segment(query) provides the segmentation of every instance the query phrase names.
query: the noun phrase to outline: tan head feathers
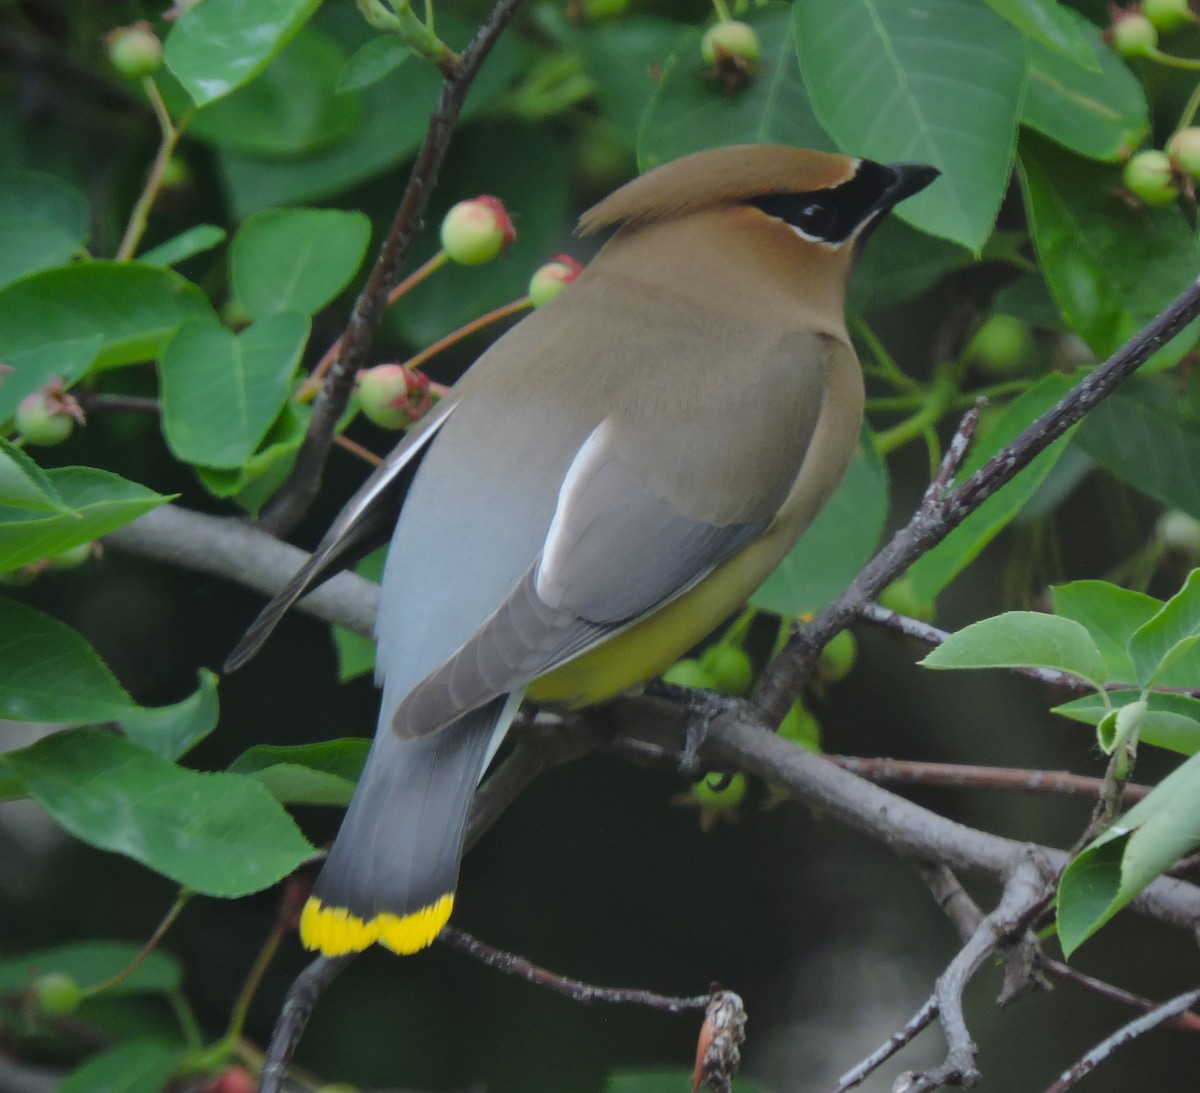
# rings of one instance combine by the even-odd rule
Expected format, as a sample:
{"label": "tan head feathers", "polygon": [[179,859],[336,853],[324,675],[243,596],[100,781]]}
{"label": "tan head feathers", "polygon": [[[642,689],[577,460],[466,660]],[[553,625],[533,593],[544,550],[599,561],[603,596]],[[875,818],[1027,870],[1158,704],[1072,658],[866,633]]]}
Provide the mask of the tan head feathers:
{"label": "tan head feathers", "polygon": [[773,193],[805,193],[831,188],[852,179],[860,161],[846,156],[785,146],[764,144],[721,147],[684,156],[656,168],[624,185],[582,215],[578,228],[580,234],[589,234],[618,224],[637,225],[673,218],[711,207]]}

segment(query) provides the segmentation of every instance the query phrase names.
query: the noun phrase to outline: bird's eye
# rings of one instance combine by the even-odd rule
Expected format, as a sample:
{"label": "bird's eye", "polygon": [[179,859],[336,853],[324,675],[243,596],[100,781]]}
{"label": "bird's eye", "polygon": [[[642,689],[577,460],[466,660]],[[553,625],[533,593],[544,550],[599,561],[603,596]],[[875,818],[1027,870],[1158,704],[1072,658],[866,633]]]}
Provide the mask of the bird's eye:
{"label": "bird's eye", "polygon": [[835,218],[834,210],[830,206],[820,202],[808,202],[800,207],[789,219],[793,225],[806,235],[816,239],[827,238],[834,224]]}

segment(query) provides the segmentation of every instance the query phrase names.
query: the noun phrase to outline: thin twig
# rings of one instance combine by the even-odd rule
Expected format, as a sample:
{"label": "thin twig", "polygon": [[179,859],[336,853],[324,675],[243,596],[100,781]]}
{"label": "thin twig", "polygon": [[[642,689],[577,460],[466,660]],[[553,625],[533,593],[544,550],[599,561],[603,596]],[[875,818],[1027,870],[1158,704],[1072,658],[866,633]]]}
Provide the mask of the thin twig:
{"label": "thin twig", "polygon": [[945,538],[954,528],[1123,382],[1156,351],[1200,315],[1200,279],[1196,280],[1149,324],[969,478],[937,500],[922,503],[908,524],[866,565],[846,591],[805,626],[797,629],[763,674],[753,699],[769,723],[778,724],[791,706],[823,645],[850,622],[864,603],[873,598],[923,554]]}
{"label": "thin twig", "polygon": [[178,143],[195,112],[193,108],[187,108],[177,122],[173,122],[156,84],[152,77],[145,77],[143,85],[160,127],[160,144],[143,188],[135,204],[115,256],[118,261],[132,260],[147,225],[149,214],[161,186],[165,172]]}
{"label": "thin twig", "polygon": [[386,307],[387,297],[417,235],[469,87],[494,44],[523,0],[499,0],[456,64],[450,67],[405,191],[378,258],[356,302],[336,358],[315,401],[313,413],[294,468],[260,516],[260,525],[275,535],[283,535],[299,522],[318,492],[337,423],[343,413],[352,390],[355,375],[362,366]]}
{"label": "thin twig", "polygon": [[843,1093],[859,1085],[894,1055],[906,1046],[938,1017],[938,1008],[935,1000],[930,997],[905,1025],[894,1033],[877,1049],[858,1063],[827,1088],[823,1093]]}
{"label": "thin twig", "polygon": [[[1019,791],[1055,795],[1097,798],[1104,789],[1104,780],[1071,772],[999,767],[836,755],[826,755],[829,761],[876,784],[894,784],[947,786]],[[1140,800],[1150,792],[1151,787],[1140,785],[1126,785],[1125,800],[1130,803]]]}
{"label": "thin twig", "polygon": [[157,417],[161,412],[161,404],[157,398],[113,393],[100,393],[90,389],[82,388],[74,392],[84,410],[88,415],[105,412],[125,412]]}
{"label": "thin twig", "polygon": [[938,979],[932,998],[947,1041],[947,1054],[944,1063],[930,1071],[906,1076],[893,1087],[908,1093],[927,1093],[944,1085],[975,1085],[980,1078],[975,1062],[977,1050],[966,1023],[962,1003],[965,988],[988,956],[1026,929],[1028,918],[1044,904],[1047,888],[1045,864],[1031,853],[1017,867],[1006,883],[1004,892],[996,908],[984,918],[970,938]]}
{"label": "thin twig", "polygon": [[539,966],[522,956],[496,948],[455,927],[446,925],[438,936],[439,941],[482,962],[488,966],[555,992],[582,1004],[606,1003],[639,1005],[675,1014],[689,1010],[707,1008],[712,997],[711,992],[696,996],[684,997],[663,995],[656,992],[634,988],[610,988],[594,985],[555,973]]}
{"label": "thin twig", "polygon": [[970,443],[978,424],[984,401],[980,398],[963,416],[942,460],[937,473],[928,486],[923,496],[922,504],[929,504],[941,498],[960,469],[969,449]]}
{"label": "thin twig", "polygon": [[[1147,1012],[1156,1008],[1158,1003],[1089,975],[1053,959],[1043,958],[1041,968],[1049,975],[1087,990],[1113,1002]],[[1165,1021],[1164,1026],[1191,1032],[1200,1032],[1200,1015],[1189,1009]]]}
{"label": "thin twig", "polygon": [[318,957],[303,970],[289,989],[276,1024],[265,1056],[260,1078],[259,1093],[279,1093],[296,1046],[317,1000],[332,981],[352,961],[352,956]]}
{"label": "thin twig", "polygon": [[1121,1047],[1174,1017],[1188,1010],[1200,1001],[1200,988],[1183,993],[1157,1007],[1141,1017],[1127,1024],[1100,1043],[1058,1078],[1044,1093],[1063,1093],[1074,1086]]}

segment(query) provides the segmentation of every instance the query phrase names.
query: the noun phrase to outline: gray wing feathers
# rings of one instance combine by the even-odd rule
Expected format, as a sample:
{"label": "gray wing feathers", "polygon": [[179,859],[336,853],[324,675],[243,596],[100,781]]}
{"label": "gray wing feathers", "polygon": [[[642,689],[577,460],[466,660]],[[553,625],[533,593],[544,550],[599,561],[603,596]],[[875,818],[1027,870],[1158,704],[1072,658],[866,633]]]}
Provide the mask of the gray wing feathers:
{"label": "gray wing feathers", "polygon": [[254,656],[269,637],[281,618],[295,602],[341,570],[355,563],[376,547],[388,542],[394,528],[406,485],[426,451],[431,440],[448,418],[456,402],[446,398],[407,434],[405,438],[372,474],[346,505],[309,559],[265,607],[227,659],[224,666],[226,672],[234,671]]}
{"label": "gray wing feathers", "polygon": [[689,520],[643,486],[644,479],[618,457],[608,441],[610,430],[603,423],[584,445],[564,481],[542,554],[506,599],[461,649],[422,681],[399,703],[392,721],[393,730],[403,738],[434,732],[464,710],[475,708],[493,696],[520,688],[686,590],[764,529],[767,519],[721,526]]}

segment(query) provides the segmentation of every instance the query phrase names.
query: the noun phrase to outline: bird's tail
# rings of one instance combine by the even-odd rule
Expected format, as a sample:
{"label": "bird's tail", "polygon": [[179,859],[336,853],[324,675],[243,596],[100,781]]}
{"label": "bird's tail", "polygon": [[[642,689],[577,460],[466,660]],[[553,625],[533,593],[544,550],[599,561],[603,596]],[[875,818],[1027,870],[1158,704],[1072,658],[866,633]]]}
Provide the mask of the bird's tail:
{"label": "bird's tail", "polygon": [[342,826],[300,920],[302,944],[329,957],[359,951],[376,942],[400,954],[412,954],[430,945],[450,917],[458,878],[465,821],[476,788],[517,707],[519,695],[498,697],[432,734],[401,740],[390,730],[390,721],[382,724]]}

